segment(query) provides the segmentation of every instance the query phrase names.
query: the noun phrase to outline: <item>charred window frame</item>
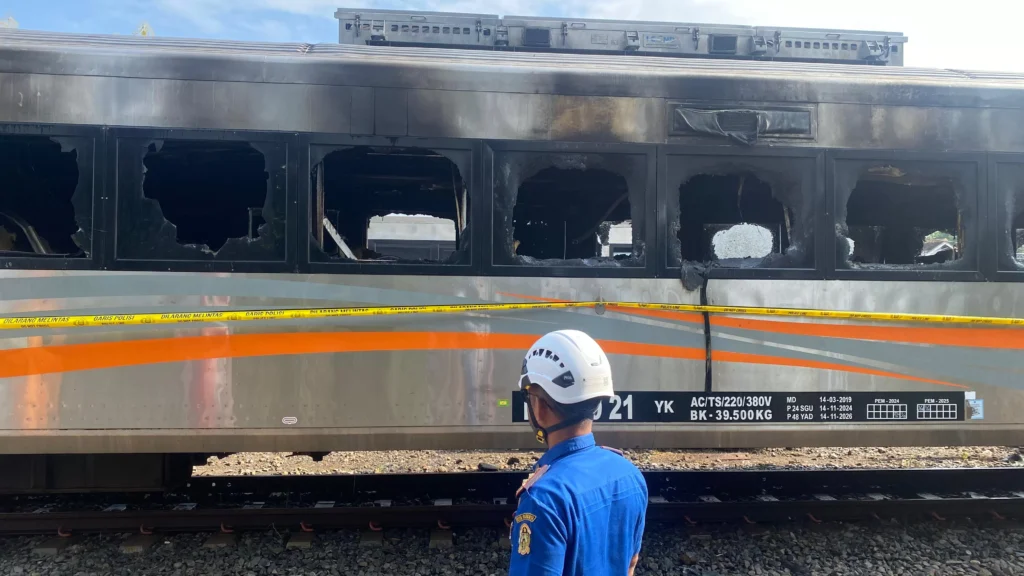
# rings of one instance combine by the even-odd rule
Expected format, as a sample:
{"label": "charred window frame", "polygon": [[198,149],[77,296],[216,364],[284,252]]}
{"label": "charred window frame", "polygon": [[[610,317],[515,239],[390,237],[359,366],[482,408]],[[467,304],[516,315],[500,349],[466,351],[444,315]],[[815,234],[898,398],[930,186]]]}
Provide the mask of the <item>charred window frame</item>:
{"label": "charred window frame", "polygon": [[[843,279],[938,280],[975,281],[985,279],[979,268],[979,253],[986,219],[984,201],[985,174],[983,157],[977,156],[900,153],[880,155],[876,152],[840,151],[831,153],[830,211],[834,216],[829,252],[834,277]],[[873,241],[879,246],[867,245],[881,258],[884,250],[899,263],[857,263],[848,242],[852,222],[863,231],[874,229]],[[933,229],[952,246],[953,261],[933,262],[936,258],[925,253],[928,231]],[[902,250],[896,242],[904,237],[916,247]],[[895,231],[889,240],[884,239],[886,226]],[[903,263],[907,259],[908,250],[913,252],[913,263]],[[918,200],[921,210],[909,205]],[[857,251],[855,239],[852,248]]]}
{"label": "charred window frame", "polygon": [[[824,204],[824,154],[818,150],[787,150],[725,155],[704,149],[681,148],[666,150],[659,163],[663,168],[663,184],[659,191],[659,205],[665,208],[659,212],[659,230],[663,231],[658,243],[663,246],[666,275],[682,276],[687,287],[695,290],[707,278],[763,278],[812,279],[822,277],[820,242]],[[764,257],[718,259],[712,251],[713,234],[725,233],[741,223],[772,228],[772,248]],[[703,222],[716,217],[736,222]],[[771,222],[760,222],[761,216],[770,217]],[[682,237],[688,240],[685,251]],[[713,187],[721,187],[721,196]],[[735,204],[737,212],[729,214]],[[700,249],[695,251],[699,236]]]}
{"label": "charred window frame", "polygon": [[[655,244],[654,227],[645,223],[652,218],[656,191],[656,155],[647,149],[627,146],[538,145],[534,146],[519,144],[513,149],[492,142],[490,167],[491,195],[491,264],[499,268],[514,267],[517,274],[534,275],[587,276],[600,275],[639,277],[653,274],[649,269],[654,262],[648,255],[649,247]],[[564,257],[558,257],[554,244],[538,249],[550,235],[540,228],[552,228],[543,220],[521,240],[517,239],[517,226],[532,226],[531,216],[546,217],[543,207],[535,205],[546,197],[543,186],[558,186],[560,179],[572,189],[559,199],[557,190],[552,192],[552,210],[565,211],[553,213],[550,220],[564,223],[559,238]],[[598,200],[589,204],[574,203],[568,194]],[[523,244],[529,246],[532,241],[537,258],[522,254]],[[580,220],[571,228],[566,217],[581,213]],[[598,194],[589,196],[584,189],[596,186],[602,187]],[[534,205],[523,204],[524,193],[529,195]],[[593,235],[593,249],[582,245]],[[518,224],[517,218],[526,220],[528,224]]]}
{"label": "charred window frame", "polygon": [[[164,261],[170,269],[227,270],[264,270],[267,263],[286,263],[290,249],[288,230],[288,187],[289,148],[286,136],[274,135],[177,131],[144,132],[132,130],[116,133],[117,215],[115,258],[119,267],[152,269],[152,265],[139,262]],[[219,203],[211,210],[204,210],[201,204],[192,204],[209,197]],[[203,228],[217,221],[218,217],[223,221],[223,228]],[[195,239],[213,237],[215,246]],[[181,192],[191,194],[192,198],[178,199]],[[214,194],[227,188],[232,195]]]}
{"label": "charred window frame", "polygon": [[[306,216],[302,228],[310,270],[325,273],[440,274],[468,274],[467,267],[473,263],[474,223],[480,208],[473,184],[479,180],[476,145],[464,141],[441,139],[358,137],[325,134],[310,136],[302,142],[308,153],[298,174],[300,188],[306,192],[301,195],[300,212]],[[443,199],[433,198],[429,186],[422,197],[411,196],[411,189],[398,190],[405,176],[367,164],[367,173],[354,175],[363,179],[362,185],[349,171],[354,157],[367,154],[382,161],[390,155],[404,157],[408,170],[420,171],[419,180],[431,176],[440,177],[440,167],[445,165],[444,183],[448,188]],[[427,216],[452,221],[451,234],[441,221],[411,223],[413,227],[424,223],[434,230],[425,238],[370,238],[372,224],[388,226],[381,211],[408,216],[410,208]],[[390,208],[383,188],[369,198],[357,191],[350,198],[361,203],[354,212],[346,213],[343,205],[330,206],[330,188],[339,190],[333,203],[344,202],[345,186],[360,188],[369,178],[386,185],[388,177],[395,178],[395,196],[391,198],[394,209]],[[348,216],[359,220],[359,230],[347,233],[340,228],[356,224]],[[338,236],[347,246],[347,252],[333,240]],[[378,259],[373,248],[386,249]],[[426,204],[405,204],[409,198]],[[354,246],[348,246],[350,235],[355,237]],[[433,210],[434,201],[444,202]],[[321,224],[326,216],[330,226]]]}
{"label": "charred window frame", "polygon": [[1024,281],[1024,157],[997,157],[990,162],[990,174],[992,174],[992,189],[991,202],[993,215],[991,231],[995,237],[997,278],[1012,281]]}
{"label": "charred window frame", "polygon": [[[102,190],[102,171],[95,168],[102,164],[104,135],[101,130],[69,127],[15,125],[2,125],[0,129],[0,163],[5,174],[0,187],[0,207],[0,244],[0,266],[6,269],[39,269],[82,270],[100,267],[102,238],[101,212],[95,199],[97,190]],[[37,192],[41,187],[48,193],[44,198],[37,194],[25,195],[27,185]]]}

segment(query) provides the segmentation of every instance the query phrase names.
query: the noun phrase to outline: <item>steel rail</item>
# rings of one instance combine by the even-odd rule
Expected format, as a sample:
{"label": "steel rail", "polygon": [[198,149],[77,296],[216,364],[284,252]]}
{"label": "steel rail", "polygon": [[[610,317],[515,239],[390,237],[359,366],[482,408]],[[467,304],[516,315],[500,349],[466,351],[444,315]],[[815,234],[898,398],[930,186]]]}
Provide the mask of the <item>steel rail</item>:
{"label": "steel rail", "polygon": [[[268,476],[195,478],[180,490],[161,494],[98,494],[50,496],[19,496],[0,499],[0,534],[62,534],[92,532],[159,532],[285,529],[319,530],[345,528],[443,528],[507,525],[515,509],[515,490],[526,476],[523,472],[479,472],[471,473],[322,476]],[[983,469],[758,471],[673,471],[645,473],[650,497],[648,521],[666,523],[734,522],[738,523],[813,522],[897,519],[907,520],[963,518],[990,520],[1024,520],[1024,468],[991,468]]]}

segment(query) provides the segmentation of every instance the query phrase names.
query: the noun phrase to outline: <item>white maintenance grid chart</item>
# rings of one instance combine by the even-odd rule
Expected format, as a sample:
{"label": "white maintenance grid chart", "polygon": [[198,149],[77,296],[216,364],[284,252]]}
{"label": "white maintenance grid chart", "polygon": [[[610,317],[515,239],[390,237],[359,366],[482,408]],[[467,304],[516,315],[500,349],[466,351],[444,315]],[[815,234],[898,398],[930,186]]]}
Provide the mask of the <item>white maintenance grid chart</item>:
{"label": "white maintenance grid chart", "polygon": [[906,420],[908,417],[908,404],[883,404],[871,403],[867,405],[867,420]]}

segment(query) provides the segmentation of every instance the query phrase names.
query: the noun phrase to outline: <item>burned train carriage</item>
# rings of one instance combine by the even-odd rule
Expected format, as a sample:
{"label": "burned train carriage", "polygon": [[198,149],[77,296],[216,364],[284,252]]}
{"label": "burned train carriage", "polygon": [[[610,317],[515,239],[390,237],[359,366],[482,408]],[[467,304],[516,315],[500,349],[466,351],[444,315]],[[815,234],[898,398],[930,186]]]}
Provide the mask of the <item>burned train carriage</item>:
{"label": "burned train carriage", "polygon": [[[1016,317],[1024,311],[1024,80],[1015,76],[877,66],[361,45],[293,45],[75,36],[6,31],[0,33],[0,313],[5,317],[543,301],[651,302]],[[598,430],[607,445],[654,447],[1024,444],[1022,329],[725,315],[630,309],[611,305],[600,308],[120,326],[5,328],[0,332],[0,432],[7,489],[162,483],[187,469],[188,456],[248,450],[313,452],[344,449],[533,447],[515,389],[522,353],[537,336],[555,328],[578,328],[599,339],[611,355],[618,396],[601,407]]]}

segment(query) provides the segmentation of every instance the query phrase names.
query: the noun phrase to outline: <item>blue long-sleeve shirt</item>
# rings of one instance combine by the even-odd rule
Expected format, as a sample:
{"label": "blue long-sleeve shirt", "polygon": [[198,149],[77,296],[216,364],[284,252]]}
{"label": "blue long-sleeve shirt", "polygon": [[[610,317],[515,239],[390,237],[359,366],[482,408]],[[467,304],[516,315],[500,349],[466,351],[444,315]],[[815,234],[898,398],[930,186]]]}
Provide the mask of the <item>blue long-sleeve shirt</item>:
{"label": "blue long-sleeve shirt", "polygon": [[536,465],[536,470],[522,491],[510,535],[512,552],[509,576],[626,576],[632,558],[640,552],[649,493],[643,476],[631,462],[613,451],[597,447],[591,434],[564,441],[549,449]]}

